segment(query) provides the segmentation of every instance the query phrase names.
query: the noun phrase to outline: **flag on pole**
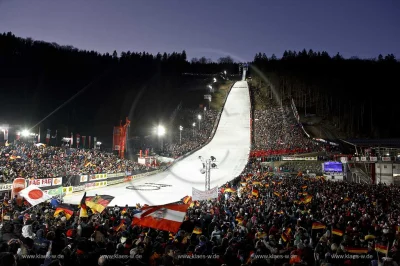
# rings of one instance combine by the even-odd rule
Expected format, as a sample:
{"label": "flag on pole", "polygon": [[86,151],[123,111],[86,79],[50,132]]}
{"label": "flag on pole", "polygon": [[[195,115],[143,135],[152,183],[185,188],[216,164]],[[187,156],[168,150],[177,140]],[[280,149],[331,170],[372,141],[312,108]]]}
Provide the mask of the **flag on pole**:
{"label": "flag on pole", "polygon": [[386,245],[375,244],[375,249],[376,251],[386,255],[388,254],[388,246]]}
{"label": "flag on pole", "polygon": [[166,205],[151,206],[145,207],[147,208],[142,208],[142,212],[135,214],[132,221],[132,225],[138,225],[152,228],[160,230],[169,231],[174,233],[178,232],[179,229],[186,215],[186,212],[189,207],[188,204],[164,204]]}
{"label": "flag on pole", "polygon": [[58,217],[61,212],[64,212],[65,215],[67,220],[69,220],[73,214],[74,212],[74,211],[73,207],[67,204],[59,204],[54,213],[54,217]]}
{"label": "flag on pole", "polygon": [[321,229],[325,229],[326,227],[327,226],[319,222],[314,222],[312,225],[312,229],[314,230]]}
{"label": "flag on pole", "polygon": [[201,227],[196,226],[193,231],[192,233],[200,235],[202,234],[202,230]]}
{"label": "flag on pole", "polygon": [[86,205],[92,209],[94,211],[99,213],[103,212],[103,211],[114,198],[113,196],[105,195],[98,195],[94,197],[87,197],[86,200]]}
{"label": "flag on pole", "polygon": [[50,140],[51,130],[49,129],[47,129],[46,138],[46,144],[48,145]]}
{"label": "flag on pole", "polygon": [[84,149],[85,148],[86,140],[86,136],[82,136],[82,148]]}
{"label": "flag on pole", "polygon": [[79,217],[88,217],[87,211],[86,200],[86,192],[85,192],[81,200],[80,204],[79,208],[80,206],[80,212]]}
{"label": "flag on pole", "polygon": [[91,149],[91,136],[89,136],[88,141],[88,148]]}
{"label": "flag on pole", "polygon": [[79,148],[80,140],[80,135],[78,134],[76,134],[76,144],[77,146],[75,147]]}
{"label": "flag on pole", "polygon": [[343,236],[344,232],[341,230],[335,228],[333,229],[332,230],[332,234],[339,236]]}
{"label": "flag on pole", "polygon": [[33,206],[34,206],[43,202],[51,198],[51,196],[45,193],[39,188],[34,185],[30,185],[30,186],[20,191],[19,194],[22,197],[27,201]]}

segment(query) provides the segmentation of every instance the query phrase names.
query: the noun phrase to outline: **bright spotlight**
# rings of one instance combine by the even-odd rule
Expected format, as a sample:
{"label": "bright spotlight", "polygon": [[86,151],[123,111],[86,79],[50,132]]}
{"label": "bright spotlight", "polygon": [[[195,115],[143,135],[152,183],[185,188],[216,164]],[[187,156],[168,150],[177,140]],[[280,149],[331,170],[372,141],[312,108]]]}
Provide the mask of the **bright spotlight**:
{"label": "bright spotlight", "polygon": [[192,126],[195,127],[196,125],[196,123],[193,123]]}
{"label": "bright spotlight", "polygon": [[183,130],[183,126],[179,126],[179,130],[182,131]]}
{"label": "bright spotlight", "polygon": [[101,142],[100,142],[95,143],[99,146],[103,143]]}
{"label": "bright spotlight", "polygon": [[218,81],[216,80],[218,79],[214,78],[214,83]]}
{"label": "bright spotlight", "polygon": [[21,133],[22,136],[24,137],[28,137],[30,134],[31,133],[27,130],[23,130]]}
{"label": "bright spotlight", "polygon": [[198,115],[198,119],[201,120],[202,116],[201,118],[201,115]]}
{"label": "bright spotlight", "polygon": [[224,72],[225,76],[227,73],[226,69]]}
{"label": "bright spotlight", "polygon": [[163,136],[165,133],[165,128],[163,126],[159,125],[157,128],[157,135],[159,136]]}

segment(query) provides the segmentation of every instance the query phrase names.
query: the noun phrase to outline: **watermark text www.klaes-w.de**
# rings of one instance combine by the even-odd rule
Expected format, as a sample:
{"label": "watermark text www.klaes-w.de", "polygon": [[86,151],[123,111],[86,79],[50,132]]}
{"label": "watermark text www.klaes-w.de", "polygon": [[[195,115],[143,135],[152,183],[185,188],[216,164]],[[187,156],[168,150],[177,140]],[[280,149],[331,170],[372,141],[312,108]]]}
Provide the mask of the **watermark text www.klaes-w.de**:
{"label": "watermark text www.klaes-w.de", "polygon": [[369,254],[340,254],[342,255],[336,254],[332,254],[331,257],[333,259],[343,259],[352,260],[369,259],[373,259],[373,256]]}
{"label": "watermark text www.klaes-w.de", "polygon": [[47,258],[49,258],[53,260],[54,259],[64,259],[64,255],[52,255],[48,256],[44,255],[37,254],[33,255],[21,255],[22,259],[43,259],[43,260]]}
{"label": "watermark text www.klaes-w.de", "polygon": [[219,255],[215,254],[211,255],[201,255],[193,254],[191,255],[186,254],[182,255],[178,255],[178,259],[219,259]]}

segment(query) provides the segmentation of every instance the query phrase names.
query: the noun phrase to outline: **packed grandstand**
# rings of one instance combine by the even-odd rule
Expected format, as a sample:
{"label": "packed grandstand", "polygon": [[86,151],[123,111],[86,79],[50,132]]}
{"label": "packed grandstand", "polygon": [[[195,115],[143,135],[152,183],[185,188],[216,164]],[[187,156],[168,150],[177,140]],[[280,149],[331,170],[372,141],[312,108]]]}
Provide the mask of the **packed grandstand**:
{"label": "packed grandstand", "polygon": [[[105,204],[100,212],[91,207],[94,202],[84,200],[79,207],[63,204],[61,199],[41,203],[33,207],[27,201],[19,202],[7,192],[2,202],[2,225],[0,239],[0,265],[48,265],[262,265],[368,265],[379,262],[392,263],[399,261],[398,242],[400,229],[399,190],[396,186],[358,184],[343,182],[329,182],[317,174],[312,177],[306,173],[320,173],[321,162],[310,168],[308,164],[294,162],[278,168],[271,167],[263,161],[279,159],[282,155],[305,153],[316,153],[320,161],[330,157],[333,148],[311,140],[305,136],[287,108],[269,108],[264,111],[255,111],[253,128],[254,136],[252,156],[242,174],[218,189],[218,199],[197,201],[187,197],[176,203],[188,206],[179,230],[172,232],[142,226],[135,221],[141,212],[146,212],[148,206],[115,206]],[[98,150],[73,149],[16,142],[0,148],[0,182],[3,189],[17,178],[38,179],[85,175],[92,176],[107,174],[116,176],[120,173],[140,174],[160,169],[158,165],[143,165],[130,160],[121,160],[115,155]],[[187,130],[181,141],[177,137],[166,144],[166,152],[171,157],[178,157],[206,143],[218,118],[218,112],[209,112],[202,125],[201,135]],[[88,215],[81,215],[84,207]]]}

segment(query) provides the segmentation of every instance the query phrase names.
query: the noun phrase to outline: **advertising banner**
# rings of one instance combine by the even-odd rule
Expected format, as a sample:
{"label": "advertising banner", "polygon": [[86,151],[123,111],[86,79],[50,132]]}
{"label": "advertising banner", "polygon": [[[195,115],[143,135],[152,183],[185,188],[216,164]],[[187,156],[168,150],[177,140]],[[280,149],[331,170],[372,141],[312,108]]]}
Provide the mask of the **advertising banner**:
{"label": "advertising banner", "polygon": [[33,185],[37,186],[38,187],[51,187],[52,185],[52,178],[46,178],[42,179],[35,179],[27,180],[28,186]]}
{"label": "advertising banner", "polygon": [[214,198],[218,198],[218,188],[217,186],[209,190],[203,191],[198,190],[194,188],[192,188],[192,199],[195,200],[205,200]]}
{"label": "advertising banner", "polygon": [[115,128],[114,126],[113,137],[113,150],[120,150],[120,145],[122,133],[122,127],[120,126],[116,126]]}
{"label": "advertising banner", "polygon": [[55,196],[59,196],[63,191],[63,187],[59,187],[59,188],[47,190],[45,191],[48,195]]}
{"label": "advertising banner", "polygon": [[80,178],[80,183],[84,183],[88,181],[88,175],[81,175]]}
{"label": "advertising banner", "polygon": [[52,181],[52,186],[61,186],[62,184],[62,177],[55,177],[57,178],[53,178]]}
{"label": "advertising banner", "polygon": [[73,193],[73,187],[71,186],[69,187],[62,187],[63,194],[65,195],[69,195]]}
{"label": "advertising banner", "polygon": [[13,184],[11,183],[7,184],[0,184],[0,191],[11,191],[13,186]]}
{"label": "advertising banner", "polygon": [[100,180],[107,179],[107,176],[109,175],[105,174],[96,174],[94,175],[89,175],[89,181],[95,181]]}
{"label": "advertising banner", "polygon": [[85,189],[85,185],[81,185],[77,186],[73,186],[73,190],[74,194],[76,192],[84,191]]}

